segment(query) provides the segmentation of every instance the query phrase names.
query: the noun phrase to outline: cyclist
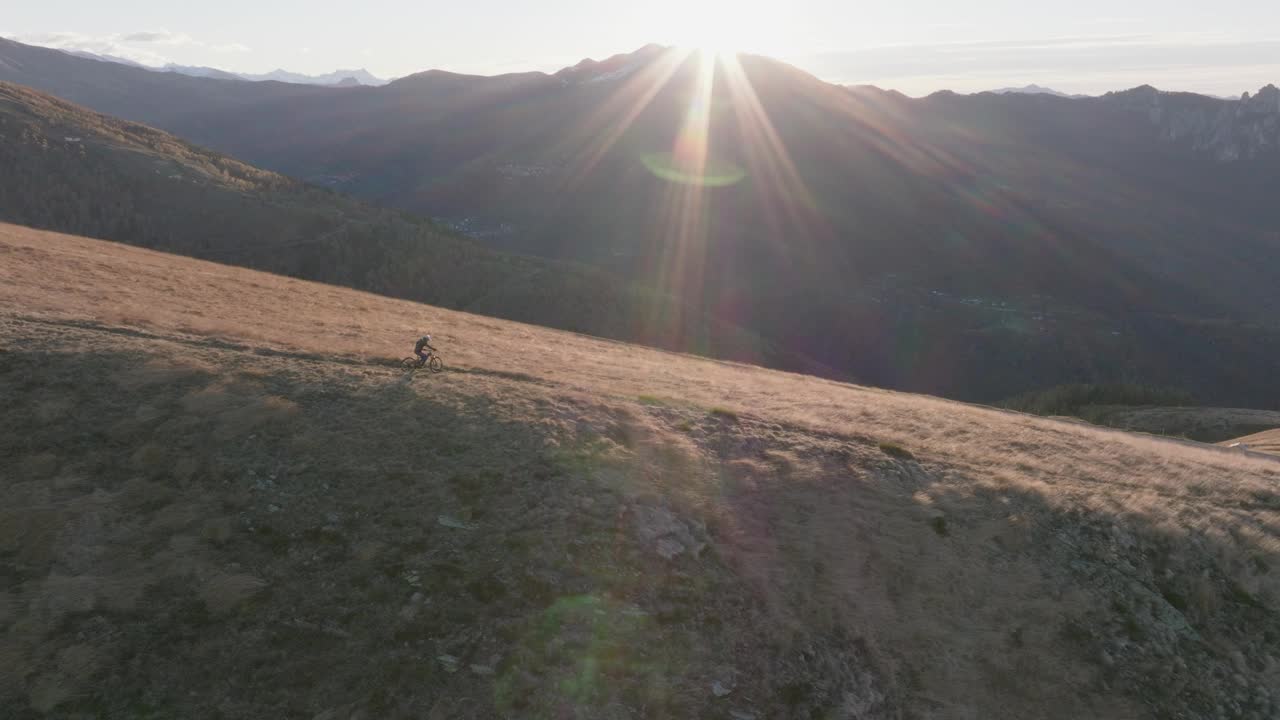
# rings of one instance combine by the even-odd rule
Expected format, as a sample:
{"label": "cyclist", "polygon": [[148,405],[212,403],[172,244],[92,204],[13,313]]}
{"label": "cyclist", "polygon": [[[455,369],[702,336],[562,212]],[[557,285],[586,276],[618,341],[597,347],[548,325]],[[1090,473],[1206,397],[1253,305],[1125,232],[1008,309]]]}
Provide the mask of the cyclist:
{"label": "cyclist", "polygon": [[424,351],[424,347],[435,353],[439,351],[430,344],[432,339],[430,334],[426,334],[418,339],[415,345],[414,350],[415,355],[420,358],[423,364],[427,363],[430,355]]}

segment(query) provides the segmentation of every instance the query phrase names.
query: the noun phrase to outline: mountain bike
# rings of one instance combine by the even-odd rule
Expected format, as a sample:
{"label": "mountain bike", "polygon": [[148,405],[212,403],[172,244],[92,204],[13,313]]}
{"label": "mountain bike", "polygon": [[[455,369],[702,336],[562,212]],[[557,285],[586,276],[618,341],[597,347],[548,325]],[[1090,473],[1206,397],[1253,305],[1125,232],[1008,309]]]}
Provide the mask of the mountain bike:
{"label": "mountain bike", "polygon": [[405,370],[414,371],[426,367],[433,373],[441,373],[444,369],[444,365],[442,359],[434,353],[429,353],[426,360],[417,356],[408,357],[402,360],[401,365]]}

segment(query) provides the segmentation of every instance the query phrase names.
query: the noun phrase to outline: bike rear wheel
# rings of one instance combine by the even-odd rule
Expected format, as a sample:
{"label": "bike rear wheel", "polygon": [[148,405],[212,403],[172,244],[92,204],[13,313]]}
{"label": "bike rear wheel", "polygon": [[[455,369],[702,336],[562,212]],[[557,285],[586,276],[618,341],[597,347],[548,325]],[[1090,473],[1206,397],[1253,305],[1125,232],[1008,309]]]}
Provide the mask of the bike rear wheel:
{"label": "bike rear wheel", "polygon": [[414,370],[422,366],[422,360],[416,357],[406,357],[401,362],[402,367],[407,370]]}
{"label": "bike rear wheel", "polygon": [[444,369],[444,365],[442,360],[437,356],[431,356],[429,363],[429,369],[434,373],[441,373]]}

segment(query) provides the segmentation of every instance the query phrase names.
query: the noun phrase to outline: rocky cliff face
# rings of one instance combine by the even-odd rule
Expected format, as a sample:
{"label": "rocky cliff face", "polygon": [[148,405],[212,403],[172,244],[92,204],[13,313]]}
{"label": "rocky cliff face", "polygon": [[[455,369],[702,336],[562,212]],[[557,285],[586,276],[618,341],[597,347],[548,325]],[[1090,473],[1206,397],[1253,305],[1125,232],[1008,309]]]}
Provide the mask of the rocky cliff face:
{"label": "rocky cliff face", "polygon": [[1253,95],[1246,93],[1238,100],[1221,100],[1192,94],[1161,92],[1149,86],[1107,96],[1133,110],[1143,112],[1166,140],[1190,145],[1195,150],[1212,154],[1218,161],[1225,162],[1256,158],[1280,153],[1280,88],[1269,84]]}

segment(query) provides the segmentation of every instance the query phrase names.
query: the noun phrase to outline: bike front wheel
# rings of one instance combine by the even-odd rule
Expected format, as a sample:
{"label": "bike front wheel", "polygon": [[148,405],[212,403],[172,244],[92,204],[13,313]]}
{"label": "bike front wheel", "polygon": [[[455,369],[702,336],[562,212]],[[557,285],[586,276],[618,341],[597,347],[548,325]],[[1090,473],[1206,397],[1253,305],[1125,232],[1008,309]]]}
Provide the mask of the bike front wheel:
{"label": "bike front wheel", "polygon": [[429,363],[429,369],[434,373],[441,373],[444,369],[444,365],[442,360],[436,356],[431,356]]}

